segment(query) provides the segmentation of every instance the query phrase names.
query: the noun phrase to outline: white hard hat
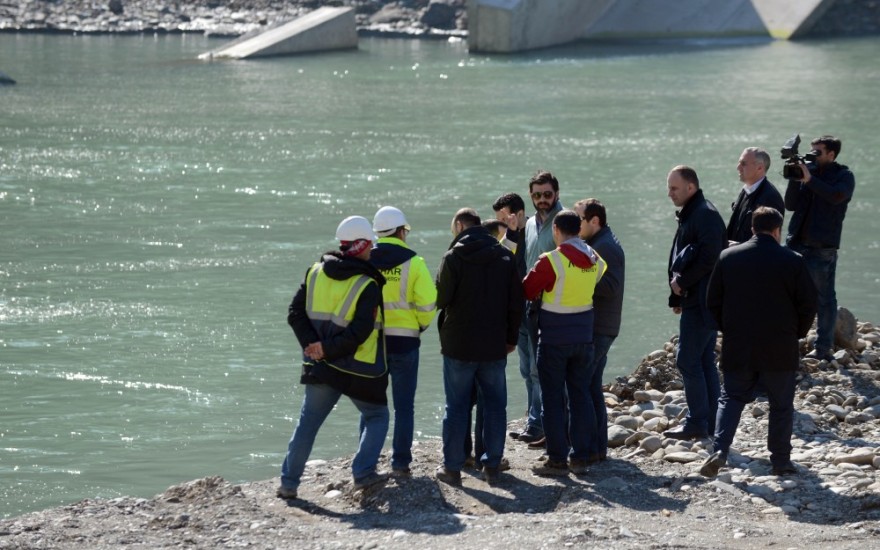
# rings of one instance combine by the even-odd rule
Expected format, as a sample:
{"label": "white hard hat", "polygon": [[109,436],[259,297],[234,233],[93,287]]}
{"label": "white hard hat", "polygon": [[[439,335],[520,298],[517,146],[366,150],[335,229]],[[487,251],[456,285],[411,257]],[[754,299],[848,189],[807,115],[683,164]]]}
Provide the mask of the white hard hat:
{"label": "white hard hat", "polygon": [[338,225],[336,233],[336,238],[341,241],[368,240],[372,242],[376,242],[376,237],[372,230],[369,221],[365,218],[361,216],[348,216]]}
{"label": "white hard hat", "polygon": [[377,211],[374,217],[373,224],[373,230],[377,233],[384,236],[390,235],[399,227],[403,226],[407,230],[411,229],[402,211],[397,208],[390,206],[384,206]]}

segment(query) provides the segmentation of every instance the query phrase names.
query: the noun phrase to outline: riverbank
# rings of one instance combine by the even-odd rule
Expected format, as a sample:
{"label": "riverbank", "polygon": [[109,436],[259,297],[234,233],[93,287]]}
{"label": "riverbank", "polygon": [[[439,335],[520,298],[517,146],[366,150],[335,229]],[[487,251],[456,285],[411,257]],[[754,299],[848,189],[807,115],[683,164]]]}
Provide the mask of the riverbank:
{"label": "riverbank", "polygon": [[[172,487],[151,499],[123,497],[110,500],[90,500],[0,521],[0,548],[154,548],[176,546],[274,548],[293,545],[299,548],[459,548],[534,548],[570,545],[627,548],[750,548],[771,546],[858,549],[877,545],[880,537],[880,331],[872,325],[851,320],[847,347],[837,351],[833,362],[802,359],[796,406],[792,459],[799,465],[796,476],[771,476],[766,443],[768,404],[760,400],[746,409],[736,437],[730,463],[714,480],[698,475],[699,466],[711,449],[711,441],[681,442],[662,438],[659,432],[678,423],[686,411],[674,362],[674,340],[646,356],[631,377],[619,379],[608,387],[609,458],[591,467],[586,475],[552,478],[534,476],[530,469],[542,454],[510,439],[504,452],[512,467],[496,485],[488,486],[474,469],[464,472],[462,487],[438,483],[432,475],[442,456],[438,439],[417,441],[412,476],[365,493],[351,489],[350,458],[310,462],[297,500],[283,501],[274,496],[277,479],[235,485],[213,476]],[[813,333],[802,343],[806,353]]]}
{"label": "riverbank", "polygon": [[237,36],[298,17],[323,5],[347,5],[355,8],[358,32],[365,35],[402,36],[418,38],[445,38],[451,36],[466,36],[466,19],[465,0],[428,1],[360,0],[325,2],[310,0],[275,1],[271,0],[187,0],[172,2],[160,2],[156,0],[113,0],[97,3],[84,0],[57,2],[50,0],[30,0],[22,2],[0,1],[0,31],[21,31],[77,33],[204,33],[215,36]]}

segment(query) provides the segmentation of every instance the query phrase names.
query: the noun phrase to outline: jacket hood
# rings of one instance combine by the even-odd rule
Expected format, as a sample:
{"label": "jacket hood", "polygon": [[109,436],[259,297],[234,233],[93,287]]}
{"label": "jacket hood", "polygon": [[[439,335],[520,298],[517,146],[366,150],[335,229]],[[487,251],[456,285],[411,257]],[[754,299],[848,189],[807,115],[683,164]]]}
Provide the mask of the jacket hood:
{"label": "jacket hood", "polygon": [[574,237],[562,243],[559,247],[560,251],[576,266],[580,268],[587,269],[598,263],[599,259],[598,254],[586,243],[578,237]]}
{"label": "jacket hood", "polygon": [[354,276],[361,275],[365,275],[372,278],[378,283],[381,288],[385,283],[385,278],[375,267],[368,262],[360,259],[348,256],[344,256],[341,252],[335,251],[325,253],[322,257],[323,270],[326,275],[335,280],[346,280]]}
{"label": "jacket hood", "polygon": [[509,257],[505,248],[481,226],[473,226],[460,233],[454,240],[450,248],[450,252],[458,257],[463,261],[474,264],[484,265],[503,257]]}
{"label": "jacket hood", "polygon": [[380,270],[385,270],[393,268],[400,265],[414,257],[416,253],[407,247],[404,241],[393,237],[384,237],[379,239],[377,246],[373,250],[370,259],[370,263]]}

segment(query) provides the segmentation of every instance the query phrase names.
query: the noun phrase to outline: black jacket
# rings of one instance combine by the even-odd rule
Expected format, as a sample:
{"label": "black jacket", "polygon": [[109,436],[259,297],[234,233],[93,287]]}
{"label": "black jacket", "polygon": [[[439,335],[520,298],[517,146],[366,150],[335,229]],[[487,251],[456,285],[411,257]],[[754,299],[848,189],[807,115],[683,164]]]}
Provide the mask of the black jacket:
{"label": "black jacket", "polygon": [[766,206],[774,208],[784,215],[785,209],[783,198],[775,186],[768,180],[764,178],[755,191],[749,195],[743,190],[732,205],[732,213],[727,226],[727,240],[739,243],[747,242],[752,236],[751,224],[753,212],[760,206]]}
{"label": "black jacket", "polygon": [[441,261],[437,281],[437,307],[440,311],[438,322],[442,354],[462,361],[492,361],[507,358],[507,345],[516,345],[523,311],[523,291],[514,256],[482,227],[474,225],[457,236]]}
{"label": "black jacket", "polygon": [[708,307],[723,333],[721,366],[723,370],[795,370],[799,364],[798,339],[806,336],[816,313],[817,292],[802,257],[790,249],[780,246],[771,235],[759,234],[748,241],[723,252],[710,278],[707,296]]}
{"label": "black jacket", "polygon": [[625,256],[621,244],[610,228],[606,225],[587,242],[601,257],[605,261],[607,268],[595,287],[593,297],[594,325],[593,333],[616,337],[619,333],[621,322],[625,275]]}
{"label": "black jacket", "polygon": [[[338,280],[345,280],[357,275],[366,275],[374,279],[378,284],[365,286],[357,302],[354,317],[346,330],[333,338],[322,342],[325,358],[331,360],[354,354],[360,344],[364,342],[373,330],[377,311],[383,304],[381,289],[386,282],[381,273],[368,262],[356,258],[345,256],[336,251],[326,253],[322,258],[324,272],[328,277]],[[329,385],[346,395],[372,403],[387,404],[386,394],[388,375],[377,378],[360,377],[341,372],[320,361],[308,367],[304,365],[301,384],[320,383]],[[306,286],[304,281],[289,306],[287,319],[302,347],[318,341],[319,337],[306,313]],[[384,345],[384,335],[380,335],[380,345]]]}
{"label": "black jacket", "polygon": [[[680,211],[676,212],[679,226],[670,252],[668,274],[668,282],[672,280],[674,271],[679,271],[678,284],[683,290],[682,297],[671,293],[669,299],[669,307],[703,307],[705,320],[709,327],[713,324],[705,308],[705,293],[708,279],[721,252],[727,245],[726,230],[723,220],[714,205],[705,199],[702,190],[698,190]],[[688,258],[683,264],[673,269],[677,254],[684,255]]]}
{"label": "black jacket", "polygon": [[855,183],[853,173],[846,167],[835,162],[820,171],[816,165],[810,165],[811,181],[806,184],[793,180],[789,180],[784,199],[786,209],[794,212],[790,221],[786,242],[790,247],[827,248],[839,249],[842,227],[848,204],[853,195]]}

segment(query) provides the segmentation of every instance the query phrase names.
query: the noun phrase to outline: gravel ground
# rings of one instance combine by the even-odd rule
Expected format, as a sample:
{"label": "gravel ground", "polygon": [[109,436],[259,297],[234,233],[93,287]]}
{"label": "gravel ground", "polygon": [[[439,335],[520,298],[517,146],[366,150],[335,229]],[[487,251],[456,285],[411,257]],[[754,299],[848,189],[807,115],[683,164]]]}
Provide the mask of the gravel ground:
{"label": "gravel ground", "polygon": [[[840,349],[832,362],[803,359],[797,396],[792,459],[799,465],[796,476],[771,476],[766,446],[767,404],[759,399],[743,416],[728,466],[713,480],[698,475],[699,466],[711,449],[711,440],[683,442],[663,438],[661,432],[684,417],[683,400],[674,366],[673,341],[645,357],[632,376],[614,382],[606,395],[609,417],[609,458],[591,467],[585,476],[538,477],[530,470],[543,453],[509,439],[505,452],[511,467],[496,484],[488,485],[474,469],[463,472],[463,484],[457,487],[438,482],[432,475],[441,458],[439,440],[421,440],[415,446],[412,478],[392,478],[386,485],[366,491],[352,490],[349,458],[310,462],[296,500],[284,501],[275,497],[276,479],[233,485],[218,477],[208,477],[173,487],[151,499],[90,500],[0,521],[0,548],[168,548],[282,547],[359,549],[382,548],[557,548],[561,546],[632,548],[756,548],[760,547],[862,549],[880,546],[880,332],[869,323],[859,323],[850,349]],[[511,431],[521,426],[519,420],[510,424]]]}

